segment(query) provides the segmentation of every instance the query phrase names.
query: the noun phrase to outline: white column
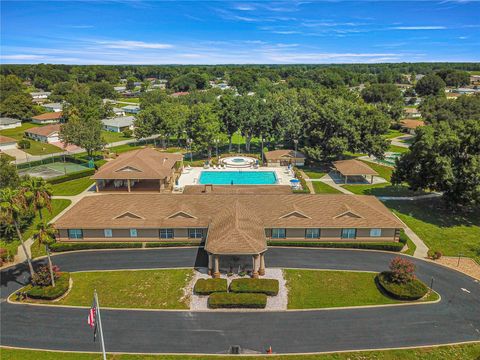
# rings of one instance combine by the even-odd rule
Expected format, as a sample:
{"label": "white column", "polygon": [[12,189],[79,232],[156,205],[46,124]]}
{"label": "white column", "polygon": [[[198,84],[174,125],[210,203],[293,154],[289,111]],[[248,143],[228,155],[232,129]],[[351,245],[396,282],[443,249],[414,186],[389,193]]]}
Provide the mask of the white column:
{"label": "white column", "polygon": [[257,269],[258,257],[259,257],[258,255],[254,255],[252,258],[253,267],[252,270],[252,277],[254,278],[258,278],[259,276],[258,267]]}
{"label": "white column", "polygon": [[208,254],[208,275],[212,275],[213,271],[213,256],[212,254]]}
{"label": "white column", "polygon": [[264,253],[260,254],[260,261],[259,270],[258,272],[260,276],[264,276],[265,274],[265,264]]}
{"label": "white column", "polygon": [[219,256],[217,255],[215,255],[214,260],[214,271],[213,276],[214,278],[218,278],[220,277],[219,264]]}

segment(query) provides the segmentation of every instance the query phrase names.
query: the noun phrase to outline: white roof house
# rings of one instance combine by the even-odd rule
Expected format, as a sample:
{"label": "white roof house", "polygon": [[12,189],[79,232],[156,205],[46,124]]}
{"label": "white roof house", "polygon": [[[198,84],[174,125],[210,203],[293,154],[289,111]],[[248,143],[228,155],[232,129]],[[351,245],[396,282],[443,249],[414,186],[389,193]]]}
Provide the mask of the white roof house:
{"label": "white roof house", "polygon": [[30,96],[31,95],[33,99],[44,99],[48,98],[51,94],[51,92],[42,91],[40,92],[30,92]]}
{"label": "white roof house", "polygon": [[55,112],[59,112],[63,110],[63,104],[59,103],[49,103],[47,104],[43,104],[42,106],[48,111]]}
{"label": "white roof house", "polygon": [[114,89],[116,92],[121,92],[126,90],[126,87],[124,86],[115,86]]}
{"label": "white roof house", "polygon": [[133,126],[135,118],[134,116],[121,116],[119,117],[103,119],[101,120],[103,125],[104,130],[115,132],[121,132],[126,129],[128,129],[133,130]]}
{"label": "white roof house", "polygon": [[127,113],[137,114],[140,110],[140,106],[136,105],[128,105],[122,108],[122,109]]}
{"label": "white roof house", "polygon": [[0,120],[0,130],[13,128],[20,127],[21,125],[21,120],[8,117],[1,117]]}
{"label": "white roof house", "polygon": [[117,116],[125,116],[125,111],[121,108],[115,107],[114,106],[112,110],[116,117]]}

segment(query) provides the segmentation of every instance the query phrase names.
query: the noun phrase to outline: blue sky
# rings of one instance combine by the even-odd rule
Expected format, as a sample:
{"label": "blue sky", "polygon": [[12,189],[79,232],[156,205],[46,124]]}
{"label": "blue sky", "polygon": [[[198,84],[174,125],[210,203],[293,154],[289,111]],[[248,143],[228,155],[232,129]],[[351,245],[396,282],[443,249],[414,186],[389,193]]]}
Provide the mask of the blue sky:
{"label": "blue sky", "polygon": [[5,1],[1,0],[1,63],[123,64],[163,64],[332,63],[411,62],[428,61],[480,61],[480,2],[463,0],[449,1],[358,1],[354,2],[332,1],[291,1],[285,2],[255,1],[121,1]]}

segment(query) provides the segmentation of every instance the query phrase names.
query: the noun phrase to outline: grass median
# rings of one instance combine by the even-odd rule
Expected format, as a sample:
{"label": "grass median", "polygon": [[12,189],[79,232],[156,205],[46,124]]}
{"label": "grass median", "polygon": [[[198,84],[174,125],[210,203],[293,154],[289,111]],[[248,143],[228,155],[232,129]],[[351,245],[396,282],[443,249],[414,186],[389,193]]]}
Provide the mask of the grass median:
{"label": "grass median", "polygon": [[[288,295],[288,309],[330,308],[339,307],[377,305],[396,304],[403,302],[395,299],[394,299],[385,294],[377,285],[375,279],[377,273],[369,272],[331,271],[284,269],[284,275],[287,281]],[[423,301],[433,301],[439,298],[436,293],[432,293]]]}

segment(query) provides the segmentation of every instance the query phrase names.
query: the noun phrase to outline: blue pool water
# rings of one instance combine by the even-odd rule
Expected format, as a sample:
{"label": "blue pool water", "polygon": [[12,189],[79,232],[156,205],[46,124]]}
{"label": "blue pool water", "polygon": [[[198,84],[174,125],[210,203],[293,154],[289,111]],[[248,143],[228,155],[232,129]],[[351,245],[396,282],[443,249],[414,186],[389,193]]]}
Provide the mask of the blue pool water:
{"label": "blue pool water", "polygon": [[275,172],[271,171],[202,171],[200,176],[199,183],[202,184],[227,185],[248,185],[269,185],[278,183]]}

